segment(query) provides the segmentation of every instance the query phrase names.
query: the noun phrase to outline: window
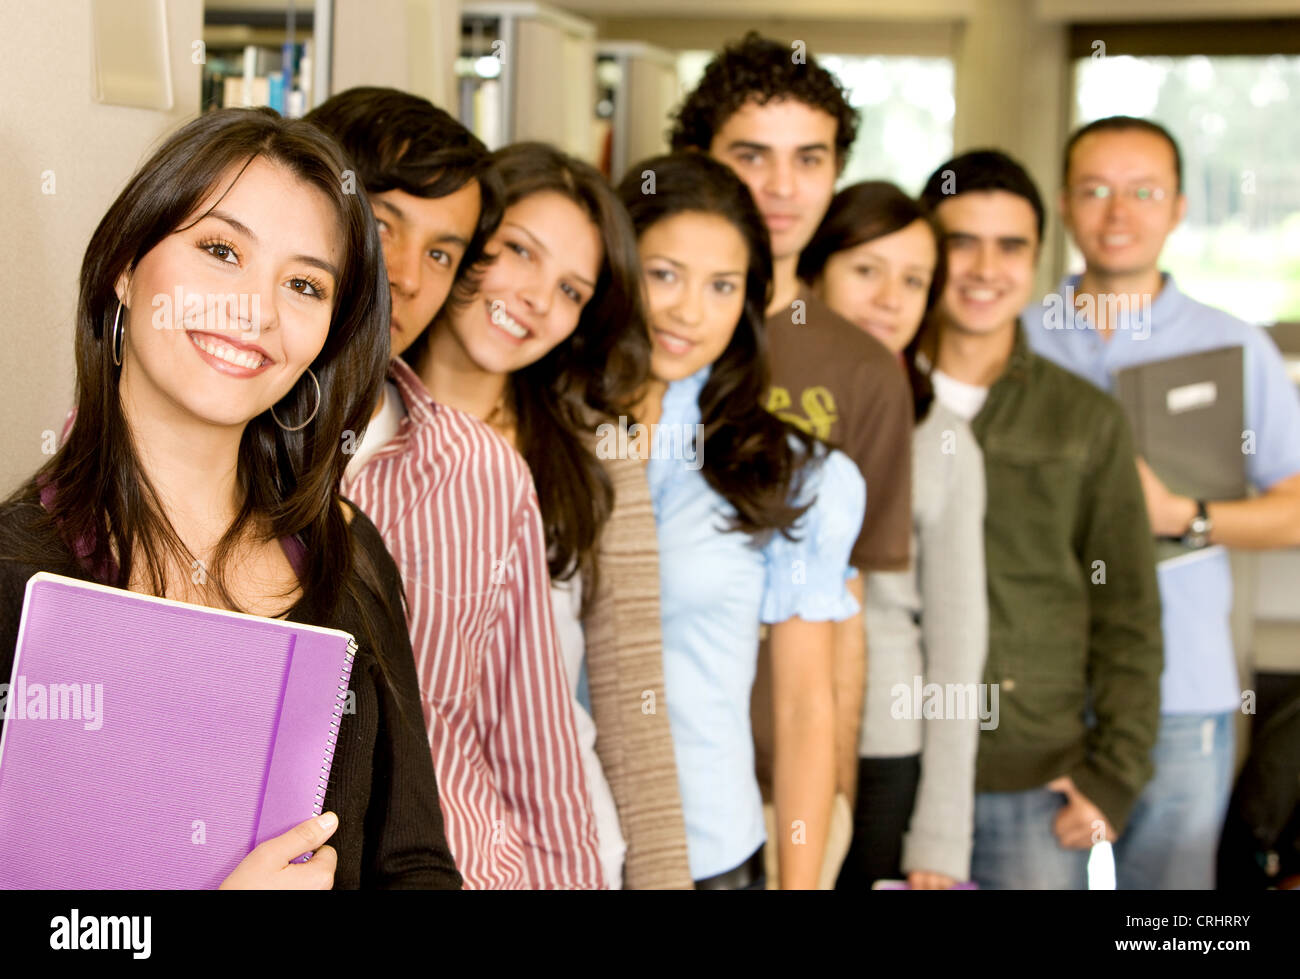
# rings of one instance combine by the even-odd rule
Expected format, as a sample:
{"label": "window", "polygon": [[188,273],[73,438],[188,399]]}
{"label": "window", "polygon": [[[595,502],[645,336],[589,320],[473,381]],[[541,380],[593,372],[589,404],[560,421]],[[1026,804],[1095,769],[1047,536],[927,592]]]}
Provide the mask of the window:
{"label": "window", "polygon": [[859,131],[840,183],[841,187],[864,180],[891,180],[910,194],[918,194],[933,170],[953,155],[952,123],[954,112],[954,74],[951,60],[943,58],[900,57],[820,56],[818,61],[835,75],[849,91],[851,104],[859,110]]}
{"label": "window", "polygon": [[[1076,64],[1075,123],[1080,125],[1115,113],[1142,116],[1160,122],[1177,138],[1182,152],[1188,208],[1184,223],[1169,237],[1161,264],[1176,277],[1182,290],[1195,298],[1258,324],[1300,320],[1300,170],[1294,162],[1300,155],[1300,127],[1296,126],[1295,107],[1300,96],[1300,56],[1198,56],[1177,57],[1109,57],[1080,59]],[[1071,248],[1070,270],[1081,271],[1083,259]]]}

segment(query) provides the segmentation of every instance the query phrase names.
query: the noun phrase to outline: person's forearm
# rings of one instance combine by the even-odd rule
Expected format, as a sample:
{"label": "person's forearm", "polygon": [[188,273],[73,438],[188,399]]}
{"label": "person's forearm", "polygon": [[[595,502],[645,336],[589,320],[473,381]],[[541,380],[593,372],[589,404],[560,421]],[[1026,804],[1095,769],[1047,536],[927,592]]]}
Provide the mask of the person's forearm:
{"label": "person's forearm", "polygon": [[[1271,492],[1252,499],[1207,503],[1207,511],[1212,523],[1210,543],[1239,548],[1264,549],[1300,547],[1300,493],[1282,492]],[[1195,503],[1191,512],[1195,513]]]}
{"label": "person's forearm", "polygon": [[819,882],[835,786],[834,660],[834,622],[806,622],[796,617],[772,626],[771,637],[773,735],[773,800],[775,812],[780,885],[782,889],[815,889]]}
{"label": "person's forearm", "polygon": [[774,797],[778,852],[780,887],[784,889],[814,889],[818,886],[829,825],[832,799],[835,789],[833,730],[829,711],[810,709],[782,710],[778,707],[775,720]]}
{"label": "person's forearm", "polygon": [[[855,799],[858,768],[858,747],[866,678],[866,663],[867,649],[862,611],[851,618],[836,624],[834,643],[835,762],[837,791],[845,795],[852,807]],[[845,584],[861,608],[865,606],[865,573],[861,573]]]}
{"label": "person's forearm", "polygon": [[[1209,543],[1245,549],[1274,549],[1300,546],[1300,474],[1280,481],[1258,497],[1236,500],[1207,502],[1207,513],[1211,521]],[[1178,537],[1185,533],[1197,512],[1194,498],[1169,493],[1161,484],[1151,488],[1151,498],[1148,502],[1153,532],[1158,536]]]}

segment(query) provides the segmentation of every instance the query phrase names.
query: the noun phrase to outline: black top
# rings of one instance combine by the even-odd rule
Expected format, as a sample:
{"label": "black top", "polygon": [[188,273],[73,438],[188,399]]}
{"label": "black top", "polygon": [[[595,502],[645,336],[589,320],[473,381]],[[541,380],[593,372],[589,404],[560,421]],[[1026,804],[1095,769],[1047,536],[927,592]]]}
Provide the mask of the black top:
{"label": "black top", "polygon": [[[349,601],[325,615],[301,600],[285,617],[291,621],[346,631],[356,637],[360,646],[351,672],[350,689],[355,696],[355,713],[343,713],[323,810],[337,813],[340,824],[327,843],[338,852],[333,888],[460,888],[461,880],[446,841],[429,743],[424,730],[415,665],[405,621],[401,618],[400,575],[374,524],[356,507],[350,525],[354,546],[370,555],[397,618],[384,618],[372,596],[359,582],[355,592],[374,604],[373,620],[384,622],[383,647],[393,687],[386,682],[372,650],[365,645],[360,606]],[[0,682],[7,682],[11,672],[26,584],[31,575],[43,571],[93,581],[58,536],[51,536],[45,549],[50,558],[37,566],[0,559]],[[39,504],[34,501],[0,509],[0,520],[30,540],[36,533],[34,520]]]}

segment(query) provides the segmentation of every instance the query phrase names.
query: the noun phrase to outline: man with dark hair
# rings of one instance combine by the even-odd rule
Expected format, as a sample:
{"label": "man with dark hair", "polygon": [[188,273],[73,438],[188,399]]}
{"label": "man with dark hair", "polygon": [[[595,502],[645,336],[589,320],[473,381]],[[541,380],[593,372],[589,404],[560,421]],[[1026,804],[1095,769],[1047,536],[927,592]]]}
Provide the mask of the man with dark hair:
{"label": "man with dark hair", "polygon": [[457,284],[457,293],[473,293],[486,242],[499,223],[502,212],[502,191],[485,146],[452,116],[423,99],[393,89],[358,87],[336,95],[308,114],[307,119],[333,136],[354,165],[356,181],[365,189],[382,236],[393,301],[392,324],[393,353],[414,367],[425,344],[427,327]]}
{"label": "man with dark hair", "polygon": [[1183,541],[1182,552],[1158,565],[1167,666],[1162,677],[1162,713],[1155,755],[1156,774],[1136,804],[1128,828],[1115,847],[1117,886],[1122,889],[1212,889],[1215,854],[1231,788],[1235,718],[1241,703],[1231,631],[1232,579],[1226,547],[1258,549],[1300,546],[1300,398],[1267,331],[1187,297],[1158,265],[1164,242],[1185,214],[1179,146],[1166,129],[1148,120],[1119,116],[1097,120],[1074,132],[1067,144],[1059,210],[1087,265],[1082,275],[1066,277],[1058,291],[1024,313],[1028,341],[1038,353],[1106,390],[1113,390],[1117,371],[1225,347],[1241,347],[1244,365],[1244,430],[1229,447],[1205,444],[1207,456],[1241,452],[1248,481],[1262,492],[1253,498],[1207,502],[1172,493],[1141,459],[1139,463],[1153,533]]}
{"label": "man with dark hair", "polygon": [[377,525],[403,576],[410,632],[449,844],[467,888],[597,888],[602,884],[592,812],[582,767],[572,703],[555,633],[542,521],[529,467],[505,440],[474,417],[432,401],[423,379],[429,372],[426,330],[449,296],[473,294],[477,267],[501,216],[503,195],[486,147],[457,121],[422,98],[390,89],[356,88],[334,96],[306,117],[338,140],[352,163],[378,224],[392,296],[391,363],[381,402],[359,445],[343,446],[352,455],[341,488]]}
{"label": "man with dark hair", "polygon": [[718,133],[735,114],[751,102],[761,103],[790,99],[830,116],[834,124],[833,148],[837,171],[846,162],[858,128],[857,112],[849,103],[842,86],[834,76],[798,50],[799,41],[788,47],[751,31],[737,44],[728,46],[710,63],[696,88],[677,111],[671,133],[671,147],[675,151],[693,148],[709,152]]}
{"label": "man with dark hair", "polygon": [[[751,32],[718,54],[676,114],[671,136],[673,150],[696,148],[731,166],[749,188],[769,230],[774,262],[773,291],[767,312],[766,339],[772,375],[767,407],[780,417],[844,451],[857,463],[867,484],[866,516],[850,560],[860,574],[848,584],[861,605],[865,572],[906,570],[910,547],[912,407],[906,376],[888,350],[867,332],[835,314],[797,278],[798,258],[825,214],[857,131],[857,116],[838,81],[796,42],[788,46]],[[847,848],[858,763],[858,734],[865,683],[865,634],[860,614],[836,626],[836,734],[837,786],[844,798],[836,803],[822,882],[833,881]],[[771,732],[769,674],[763,659],[755,686],[754,726],[761,781],[768,782]]]}
{"label": "man with dark hair", "polygon": [[938,307],[939,333],[931,378],[937,399],[968,420],[983,451],[987,486],[985,533],[989,628],[986,680],[988,701],[999,705],[996,722],[981,731],[977,760],[972,876],[984,888],[1085,888],[1089,847],[1122,832],[1134,801],[1151,774],[1150,752],[1156,733],[1161,662],[1160,615],[1150,531],[1126,420],[1117,404],[1098,389],[1030,352],[1018,319],[1032,288],[1044,219],[1041,197],[1025,169],[999,151],[976,151],[954,158],[932,174],[921,196],[943,228],[949,275]]}
{"label": "man with dark hair", "polygon": [[1103,133],[1143,133],[1165,143],[1172,157],[1173,188],[1176,194],[1181,195],[1183,191],[1183,166],[1181,148],[1171,133],[1162,125],[1154,121],[1132,116],[1116,115],[1095,120],[1076,129],[1067,140],[1062,162],[1063,172],[1062,177],[1063,187],[1069,187],[1071,164],[1076,146],[1088,136]]}

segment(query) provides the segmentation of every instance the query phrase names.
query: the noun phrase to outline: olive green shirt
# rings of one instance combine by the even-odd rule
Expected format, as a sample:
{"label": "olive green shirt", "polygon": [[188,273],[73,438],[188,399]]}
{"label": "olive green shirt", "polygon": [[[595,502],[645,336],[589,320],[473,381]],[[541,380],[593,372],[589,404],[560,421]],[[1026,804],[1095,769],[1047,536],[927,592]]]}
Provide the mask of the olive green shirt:
{"label": "olive green shirt", "polygon": [[[1128,424],[1117,402],[1094,386],[1031,352],[1018,323],[1013,353],[971,426],[984,454],[987,491],[985,546],[989,608],[989,641],[984,680],[998,687],[999,722],[980,732],[976,777],[977,791],[1020,791],[1038,787],[1065,773],[1121,833],[1137,796],[1153,772],[1151,754],[1157,732],[1162,661],[1161,611],[1148,518]],[[1092,725],[1086,723],[1085,704],[1091,705]]]}

